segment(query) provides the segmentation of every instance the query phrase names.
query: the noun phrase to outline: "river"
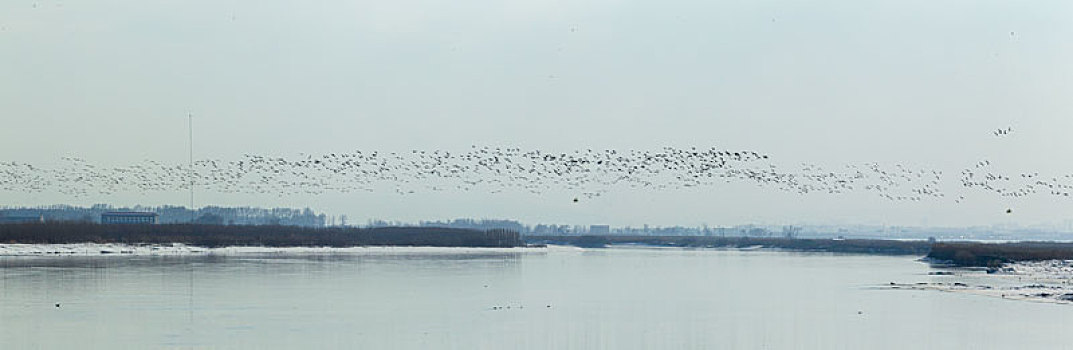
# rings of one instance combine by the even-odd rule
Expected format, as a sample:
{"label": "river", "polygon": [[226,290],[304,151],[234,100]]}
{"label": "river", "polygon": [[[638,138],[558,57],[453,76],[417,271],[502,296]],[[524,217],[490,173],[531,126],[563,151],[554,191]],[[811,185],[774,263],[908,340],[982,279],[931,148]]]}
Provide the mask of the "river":
{"label": "river", "polygon": [[959,276],[930,276],[932,268],[912,257],[750,251],[635,248],[588,249],[552,247],[547,249],[503,250],[405,248],[365,252],[245,253],[224,255],[0,257],[0,349],[112,348],[188,348],[541,349],[1073,349],[1073,306],[1009,300],[978,295],[927,290],[894,290],[883,287],[892,283],[948,281]]}

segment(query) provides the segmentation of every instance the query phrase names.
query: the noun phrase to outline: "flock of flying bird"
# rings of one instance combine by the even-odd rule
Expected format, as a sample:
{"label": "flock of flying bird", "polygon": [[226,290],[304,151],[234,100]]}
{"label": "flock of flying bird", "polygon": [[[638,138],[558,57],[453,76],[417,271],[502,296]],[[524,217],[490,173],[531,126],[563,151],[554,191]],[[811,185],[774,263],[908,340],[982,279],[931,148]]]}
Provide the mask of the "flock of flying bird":
{"label": "flock of flying bird", "polygon": [[[816,164],[803,163],[783,171],[769,155],[757,151],[666,147],[654,150],[587,149],[564,152],[474,146],[465,152],[414,150],[407,152],[358,151],[291,158],[248,154],[238,160],[199,160],[190,165],[162,163],[150,160],[128,166],[114,167],[95,165],[81,158],[67,157],[56,167],[48,168],[15,162],[0,163],[0,191],[29,192],[55,191],[78,197],[130,192],[141,193],[187,190],[193,185],[200,191],[286,195],[391,190],[403,195],[425,191],[465,191],[482,190],[494,193],[509,190],[517,190],[539,194],[562,191],[573,194],[573,202],[594,198],[616,189],[682,190],[738,182],[799,194],[840,194],[858,191],[874,194],[891,201],[913,201],[948,198],[943,188],[944,172],[932,169],[913,169],[903,165],[885,166],[875,163],[845,165],[838,169],[828,169]],[[986,160],[962,170],[958,179],[962,188],[1001,196],[1018,198],[1043,193],[1068,198],[1073,190],[1073,174],[1047,178],[1037,173],[1003,174]],[[952,199],[958,204],[966,199],[962,195]]]}

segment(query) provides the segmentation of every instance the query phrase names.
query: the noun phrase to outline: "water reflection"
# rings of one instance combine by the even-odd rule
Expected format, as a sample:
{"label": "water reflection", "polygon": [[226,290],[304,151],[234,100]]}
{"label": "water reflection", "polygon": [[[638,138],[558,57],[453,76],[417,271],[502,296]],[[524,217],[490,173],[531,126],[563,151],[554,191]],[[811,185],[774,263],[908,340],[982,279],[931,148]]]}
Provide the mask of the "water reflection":
{"label": "water reflection", "polygon": [[[1022,346],[1026,335],[1035,348],[1060,348],[1072,340],[1062,326],[1073,319],[1063,306],[1007,303],[994,299],[944,293],[881,290],[869,287],[889,282],[927,278],[928,266],[905,257],[896,257],[661,249],[549,250],[546,254],[493,252],[374,254],[260,254],[229,256],[89,257],[0,257],[0,336],[6,348],[165,347],[275,348],[488,348],[544,349],[549,348],[771,348],[794,349],[860,348],[878,349]],[[990,324],[977,322],[997,314],[1012,322]],[[969,332],[962,325],[975,324]]]}
{"label": "water reflection", "polygon": [[286,264],[291,263],[355,262],[368,261],[392,261],[435,260],[439,261],[474,260],[516,261],[524,254],[541,254],[537,252],[492,251],[488,252],[473,251],[457,252],[427,252],[419,250],[381,253],[268,253],[247,253],[231,255],[218,254],[128,256],[107,255],[93,256],[0,256],[0,269],[33,267],[84,268],[105,268],[151,266],[155,267],[192,264],[239,263],[252,262]]}

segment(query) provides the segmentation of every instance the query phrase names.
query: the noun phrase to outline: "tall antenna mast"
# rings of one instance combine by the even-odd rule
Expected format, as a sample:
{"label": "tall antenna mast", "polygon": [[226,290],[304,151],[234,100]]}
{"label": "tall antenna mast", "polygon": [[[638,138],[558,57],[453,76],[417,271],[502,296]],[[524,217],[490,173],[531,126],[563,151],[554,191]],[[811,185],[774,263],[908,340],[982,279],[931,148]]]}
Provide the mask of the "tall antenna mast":
{"label": "tall antenna mast", "polygon": [[195,222],[196,212],[194,206],[194,173],[193,150],[193,138],[192,115],[188,113],[189,129],[189,162],[190,170],[189,168],[190,186],[190,203],[191,219],[191,223]]}

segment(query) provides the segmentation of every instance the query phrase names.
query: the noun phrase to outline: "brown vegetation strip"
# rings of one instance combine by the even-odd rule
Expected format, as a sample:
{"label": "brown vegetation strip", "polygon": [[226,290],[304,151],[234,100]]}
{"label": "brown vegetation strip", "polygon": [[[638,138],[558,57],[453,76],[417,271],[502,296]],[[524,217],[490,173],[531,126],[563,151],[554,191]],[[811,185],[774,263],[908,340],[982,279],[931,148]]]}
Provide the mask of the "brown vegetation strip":
{"label": "brown vegetation strip", "polygon": [[1000,243],[949,242],[951,243],[935,243],[927,257],[937,260],[948,261],[961,266],[998,267],[1005,263],[1021,261],[1064,260],[1073,259],[1073,243],[1037,242]]}
{"label": "brown vegetation strip", "polygon": [[764,237],[723,237],[701,236],[625,236],[613,235],[593,236],[525,236],[526,240],[531,243],[557,244],[572,245],[584,247],[601,247],[612,244],[636,244],[656,246],[701,247],[716,248],[762,246],[766,248],[772,248],[801,251],[898,255],[924,255],[928,253],[930,243],[923,241],[910,241],[855,239],[836,240],[832,239],[807,239]]}

